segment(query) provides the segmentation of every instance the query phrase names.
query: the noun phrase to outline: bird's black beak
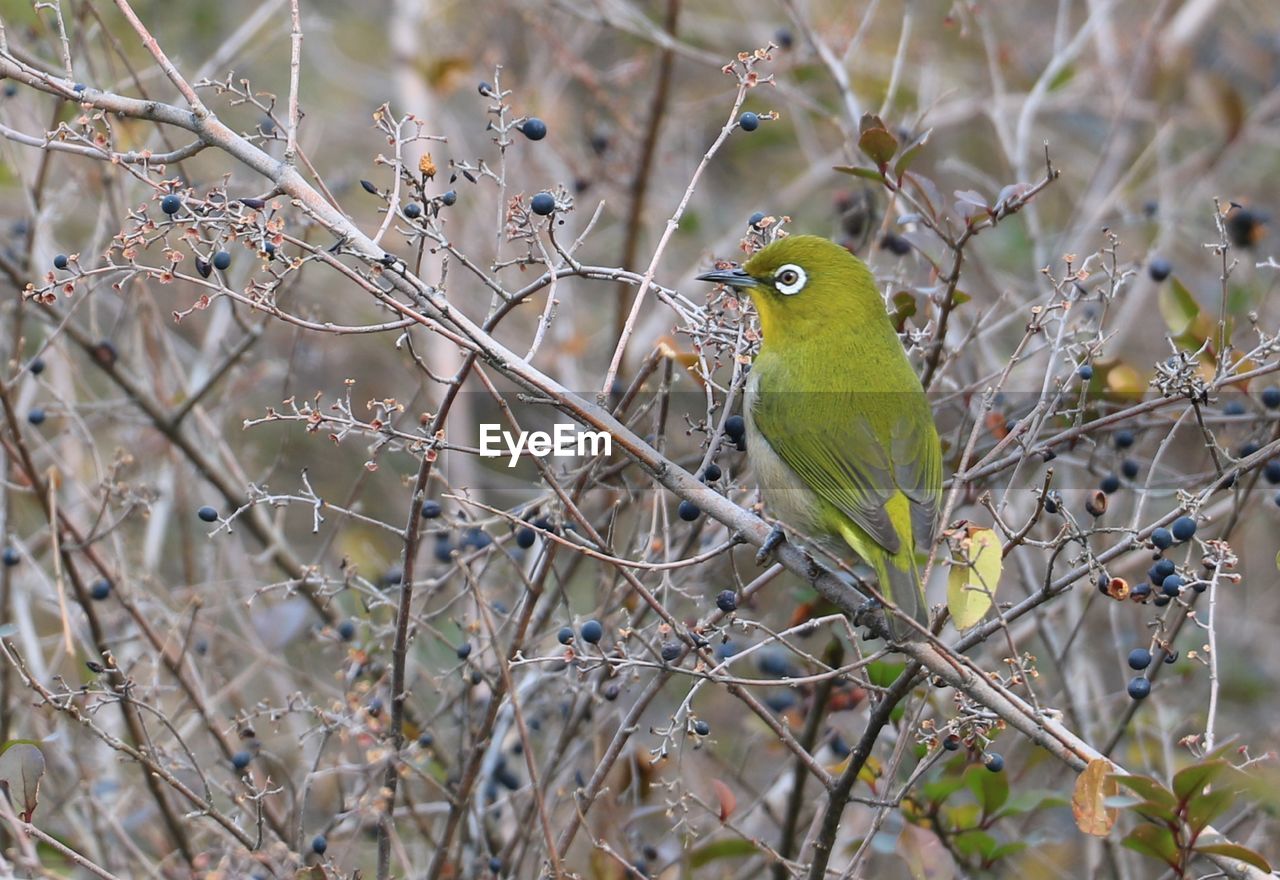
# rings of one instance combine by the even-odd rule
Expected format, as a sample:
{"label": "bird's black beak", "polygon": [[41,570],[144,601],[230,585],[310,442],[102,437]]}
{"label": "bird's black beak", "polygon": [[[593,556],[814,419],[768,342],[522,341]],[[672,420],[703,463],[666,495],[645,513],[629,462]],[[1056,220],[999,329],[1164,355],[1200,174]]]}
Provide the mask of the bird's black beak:
{"label": "bird's black beak", "polygon": [[761,286],[760,282],[740,268],[728,270],[716,270],[698,275],[696,280],[705,281],[717,284],[723,284],[738,289],[749,289]]}

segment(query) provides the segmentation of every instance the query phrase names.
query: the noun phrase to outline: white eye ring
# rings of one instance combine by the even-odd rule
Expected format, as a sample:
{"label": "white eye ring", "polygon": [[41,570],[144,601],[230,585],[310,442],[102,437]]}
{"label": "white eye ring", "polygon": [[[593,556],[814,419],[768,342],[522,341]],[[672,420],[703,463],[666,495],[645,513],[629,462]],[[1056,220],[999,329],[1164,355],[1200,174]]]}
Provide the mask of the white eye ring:
{"label": "white eye ring", "polygon": [[774,274],[774,286],[781,293],[785,295],[794,295],[804,288],[807,282],[807,275],[802,268],[794,264],[786,264],[778,268]]}

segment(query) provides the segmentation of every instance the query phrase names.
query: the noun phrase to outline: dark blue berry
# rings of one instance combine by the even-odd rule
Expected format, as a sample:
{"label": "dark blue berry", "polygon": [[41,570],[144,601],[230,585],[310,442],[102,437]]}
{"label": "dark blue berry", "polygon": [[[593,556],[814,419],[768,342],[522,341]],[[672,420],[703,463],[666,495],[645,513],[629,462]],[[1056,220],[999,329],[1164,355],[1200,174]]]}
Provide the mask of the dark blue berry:
{"label": "dark blue berry", "polygon": [[540,192],[533,196],[530,202],[530,207],[533,213],[540,216],[547,216],[553,213],[556,208],[556,202],[554,197],[550,192]]}
{"label": "dark blue berry", "polygon": [[84,83],[76,82],[73,87],[74,91],[81,92],[85,91],[86,87]]}
{"label": "dark blue berry", "polygon": [[491,873],[497,874],[501,872],[502,866],[502,862],[500,858],[496,857],[489,858],[488,866]]}
{"label": "dark blue berry", "polygon": [[1256,441],[1250,440],[1242,444],[1238,449],[1236,457],[1240,459],[1246,458],[1261,450],[1261,445]]}
{"label": "dark blue berry", "polygon": [[354,621],[350,619],[344,619],[338,624],[337,631],[342,640],[347,641],[353,640],[356,634],[356,625]]}
{"label": "dark blue berry", "polygon": [[1172,523],[1171,530],[1173,536],[1177,541],[1182,542],[1189,540],[1195,535],[1197,527],[1195,520],[1188,516],[1181,516]]}
{"label": "dark blue berry", "polygon": [[1133,699],[1140,700],[1145,698],[1150,694],[1151,688],[1150,680],[1142,676],[1138,676],[1131,679],[1127,686],[1128,695]]}
{"label": "dark blue berry", "polygon": [[1241,401],[1237,399],[1233,399],[1228,401],[1223,405],[1222,410],[1223,414],[1229,416],[1237,416],[1244,415],[1247,411],[1245,404]]}
{"label": "dark blue berry", "polygon": [[453,190],[448,190],[441,197],[441,201],[444,206],[451,206],[455,204],[457,200],[457,193]]}
{"label": "dark blue berry", "polygon": [[92,599],[100,601],[104,600],[110,595],[111,589],[111,582],[104,578],[101,578],[94,581],[90,587],[90,594]]}
{"label": "dark blue berry", "polygon": [[231,263],[231,257],[230,253],[224,250],[220,250],[213,255],[212,264],[215,268],[221,271],[228,269]]}
{"label": "dark blue berry", "polygon": [[1137,460],[1125,458],[1121,464],[1121,474],[1126,478],[1131,480],[1136,478],[1139,474],[1140,470],[1140,466]]}
{"label": "dark blue berry", "polygon": [[46,365],[43,359],[36,357],[30,363],[29,367],[31,374],[38,375],[44,372]]}
{"label": "dark blue berry", "polygon": [[318,855],[323,855],[326,851],[328,846],[326,837],[323,835],[316,835],[311,842],[311,847],[313,852]]}
{"label": "dark blue berry", "polygon": [[472,645],[468,642],[464,642],[456,648],[456,655],[460,660],[464,660],[468,658],[472,652]]}
{"label": "dark blue berry", "polygon": [[527,549],[533,546],[536,541],[537,535],[533,529],[527,527],[523,527],[516,531],[516,543],[520,548]]}
{"label": "dark blue berry", "polygon": [[723,590],[717,595],[716,600],[717,608],[723,612],[728,613],[733,612],[738,606],[738,601],[736,593],[732,590]]}
{"label": "dark blue berry", "polygon": [[208,523],[212,523],[218,520],[218,513],[215,508],[206,505],[199,508],[197,512],[198,519]]}
{"label": "dark blue berry", "polygon": [[36,407],[29,411],[27,418],[30,424],[38,426],[46,420],[47,416],[46,412],[41,408]]}
{"label": "dark blue berry", "polygon": [[941,743],[943,748],[948,751],[955,751],[959,749],[961,742],[960,738],[954,734],[950,734],[943,738]]}
{"label": "dark blue berry", "polygon": [[182,205],[182,201],[181,197],[175,194],[169,194],[162,199],[161,206],[161,210],[168,215],[174,215],[179,211]]}
{"label": "dark blue berry", "polygon": [[699,736],[707,736],[710,732],[710,726],[708,722],[701,720],[694,721],[693,728],[694,732]]}
{"label": "dark blue berry", "polygon": [[55,268],[59,270],[63,270],[67,269],[69,262],[67,255],[63,254],[57,254],[53,261]]}
{"label": "dark blue berry", "polygon": [[1115,474],[1109,474],[1103,478],[1100,484],[1100,490],[1107,494],[1112,494],[1118,491],[1121,486],[1121,481],[1119,476]]}
{"label": "dark blue berry", "polygon": [[478,91],[480,95],[487,97],[493,95],[493,86],[487,82],[481,81],[478,85]]}
{"label": "dark blue berry", "polygon": [[745,419],[739,415],[734,415],[726,419],[724,429],[725,433],[731,440],[738,441],[745,437],[746,430]]}
{"label": "dark blue berry", "polygon": [[264,242],[263,250],[269,260],[273,258],[276,252],[276,247],[274,243],[267,241],[269,242]]}
{"label": "dark blue berry", "polygon": [[773,40],[779,48],[786,50],[791,49],[794,43],[794,38],[791,32],[785,28],[779,28],[774,35]]}
{"label": "dark blue berry", "polygon": [[[911,252],[912,247],[910,241],[904,237],[891,232],[884,235],[881,239],[879,243],[880,248],[888,251],[897,256],[904,256]],[[1006,425],[1010,431],[1016,423],[1015,419]]]}
{"label": "dark blue berry", "polygon": [[1113,440],[1116,447],[1120,449],[1125,449],[1133,446],[1135,442],[1135,436],[1133,432],[1129,430],[1120,430],[1114,435]]}
{"label": "dark blue berry", "polygon": [[1057,514],[1060,508],[1058,502],[1053,497],[1045,496],[1044,501],[1044,507],[1045,511],[1051,514]]}
{"label": "dark blue berry", "polygon": [[438,501],[432,500],[427,500],[423,502],[420,513],[423,519],[432,519],[437,518],[442,515],[443,510],[442,506]]}
{"label": "dark blue berry", "polygon": [[1261,400],[1264,406],[1271,409],[1275,409],[1280,408],[1280,386],[1269,386],[1262,391],[1261,396]]}
{"label": "dark blue berry", "polygon": [[599,621],[592,619],[583,623],[580,630],[581,636],[586,643],[595,644],[599,643],[603,636],[604,631],[602,625]]}
{"label": "dark blue berry", "polygon": [[1151,534],[1151,541],[1156,548],[1163,550],[1171,546],[1174,542],[1173,536],[1169,529],[1162,527],[1157,527]]}
{"label": "dark blue berry", "polygon": [[1178,596],[1182,587],[1185,585],[1185,580],[1179,575],[1175,574],[1171,574],[1163,580],[1161,585],[1163,593],[1171,598]]}
{"label": "dark blue berry", "polygon": [[1154,598],[1153,603],[1156,607],[1163,607],[1167,605],[1171,602],[1171,597],[1163,594],[1159,594]]}
{"label": "dark blue berry", "polygon": [[1130,596],[1136,600],[1143,600],[1150,596],[1152,589],[1150,584],[1143,582],[1132,586]]}
{"label": "dark blue berry", "polygon": [[3,551],[3,564],[7,567],[12,567],[18,565],[21,560],[20,555],[16,549],[12,547],[5,547]]}
{"label": "dark blue berry", "polygon": [[664,662],[671,662],[677,659],[682,652],[682,647],[680,643],[675,641],[667,641],[662,644],[660,651],[660,656]]}
{"label": "dark blue berry", "polygon": [[544,121],[536,117],[528,117],[520,127],[520,130],[529,140],[536,141],[543,139],[547,133],[547,127]]}
{"label": "dark blue berry", "polygon": [[1272,484],[1280,484],[1280,459],[1274,459],[1266,464],[1263,471],[1264,476],[1267,481]]}
{"label": "dark blue berry", "polygon": [[744,131],[751,132],[755,130],[759,127],[760,119],[756,113],[748,111],[741,114],[739,121],[739,125]]}
{"label": "dark blue berry", "polygon": [[750,216],[747,224],[753,228],[758,228],[761,221],[763,221],[766,216],[764,212],[757,211]]}
{"label": "dark blue berry", "polygon": [[432,733],[423,731],[418,738],[417,743],[420,748],[428,748],[433,744],[434,738]]}
{"label": "dark blue berry", "polygon": [[411,202],[406,204],[403,210],[405,217],[410,219],[414,219],[420,216],[422,212],[421,206],[415,202]]}
{"label": "dark blue berry", "polygon": [[1005,763],[1004,757],[997,753],[990,753],[985,757],[984,764],[989,771],[993,772],[1000,772],[1004,769]]}
{"label": "dark blue berry", "polygon": [[492,538],[482,529],[475,527],[467,529],[463,534],[460,542],[460,546],[465,549],[483,549],[487,547],[492,543]]}
{"label": "dark blue berry", "polygon": [[682,500],[678,507],[678,515],[681,520],[688,522],[695,521],[700,516],[701,512],[700,508],[694,503],[688,500]]}
{"label": "dark blue berry", "polygon": [[1165,259],[1157,257],[1150,262],[1148,266],[1148,271],[1151,278],[1157,282],[1162,282],[1168,278],[1172,271],[1172,267],[1169,261]]}
{"label": "dark blue berry", "polygon": [[252,762],[252,755],[248,750],[243,750],[235,753],[232,757],[232,765],[238,771],[242,771]]}
{"label": "dark blue berry", "polygon": [[568,626],[564,626],[558,631],[557,638],[560,644],[567,645],[573,641],[574,637],[574,633],[572,628]]}
{"label": "dark blue berry", "polygon": [[446,534],[438,535],[433,553],[437,561],[446,563],[451,561],[454,548],[452,542]]}
{"label": "dark blue berry", "polygon": [[1145,648],[1135,648],[1129,654],[1127,660],[1128,664],[1131,669],[1140,671],[1148,667],[1152,660],[1151,652]]}
{"label": "dark blue berry", "polygon": [[722,475],[721,468],[714,463],[708,465],[703,474],[703,480],[709,483],[714,482],[720,479]]}
{"label": "dark blue berry", "polygon": [[1088,381],[1092,379],[1094,372],[1093,367],[1087,363],[1078,367],[1077,374],[1083,381]]}

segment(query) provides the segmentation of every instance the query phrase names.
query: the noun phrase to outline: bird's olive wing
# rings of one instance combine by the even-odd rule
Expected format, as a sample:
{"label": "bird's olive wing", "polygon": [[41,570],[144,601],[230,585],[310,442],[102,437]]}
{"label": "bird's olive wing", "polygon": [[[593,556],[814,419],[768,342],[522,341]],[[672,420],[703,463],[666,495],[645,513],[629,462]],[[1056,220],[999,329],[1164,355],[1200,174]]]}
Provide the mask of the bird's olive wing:
{"label": "bird's olive wing", "polygon": [[935,424],[926,404],[920,407],[920,412],[901,412],[893,427],[892,458],[898,487],[912,502],[910,506],[914,544],[916,550],[925,551],[931,546],[942,494],[942,473],[941,452]]}
{"label": "bird's olive wing", "polygon": [[[891,555],[899,552],[902,540],[885,506],[898,490],[895,443],[881,442],[867,417],[862,414],[855,395],[841,395],[838,402],[825,395],[819,413],[806,411],[813,395],[801,393],[760,393],[754,401],[753,418],[756,426],[775,452],[818,496],[845,514]],[[905,445],[910,432],[903,431]]]}

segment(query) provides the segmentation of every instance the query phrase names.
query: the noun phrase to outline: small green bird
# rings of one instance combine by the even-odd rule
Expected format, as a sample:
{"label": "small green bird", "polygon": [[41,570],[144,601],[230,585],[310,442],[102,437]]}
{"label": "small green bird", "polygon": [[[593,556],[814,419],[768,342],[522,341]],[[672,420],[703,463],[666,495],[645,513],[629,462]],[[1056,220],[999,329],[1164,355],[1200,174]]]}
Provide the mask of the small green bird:
{"label": "small green bird", "polygon": [[[867,266],[844,248],[820,236],[800,235],[779,239],[753,255],[741,269],[714,271],[698,276],[702,280],[725,284],[749,292],[758,314],[764,339],[747,381],[744,404],[748,458],[771,511],[784,523],[834,549],[846,544],[877,572],[882,594],[904,614],[927,626],[927,611],[917,554],[929,552],[941,494],[941,452],[936,428],[921,382],[906,356]],[[917,637],[913,629],[889,614],[890,634],[896,639]]]}

